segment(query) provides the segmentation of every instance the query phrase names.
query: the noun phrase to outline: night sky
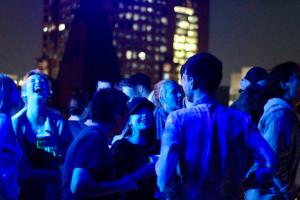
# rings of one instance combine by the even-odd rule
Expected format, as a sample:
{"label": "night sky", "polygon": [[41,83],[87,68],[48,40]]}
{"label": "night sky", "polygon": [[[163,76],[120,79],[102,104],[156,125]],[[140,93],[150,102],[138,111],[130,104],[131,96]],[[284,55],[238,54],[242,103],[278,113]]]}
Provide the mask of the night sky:
{"label": "night sky", "polygon": [[[300,0],[294,0],[281,1],[259,0],[243,1],[231,0],[221,1],[211,0],[210,8],[209,51],[214,54],[222,60],[224,65],[224,73],[223,84],[228,85],[231,72],[239,72],[241,67],[247,65],[259,65],[270,68],[276,64],[289,60],[300,62],[300,16],[299,12],[300,8]],[[43,0],[1,0],[0,13],[0,72],[14,74],[21,76],[34,66],[36,58],[40,56],[41,49],[42,27],[42,10]]]}
{"label": "night sky", "polygon": [[23,1],[17,0],[1,0],[0,13],[0,73],[16,74],[21,78],[28,70],[33,68],[35,64],[35,59],[40,56],[41,49],[42,29],[42,10],[43,0],[27,0]]}

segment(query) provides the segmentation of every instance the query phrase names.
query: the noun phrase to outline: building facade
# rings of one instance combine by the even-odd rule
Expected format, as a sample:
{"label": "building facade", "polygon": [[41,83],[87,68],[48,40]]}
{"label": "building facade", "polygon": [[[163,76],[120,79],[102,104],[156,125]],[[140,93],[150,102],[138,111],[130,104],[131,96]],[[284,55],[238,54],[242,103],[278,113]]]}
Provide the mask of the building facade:
{"label": "building facade", "polygon": [[[109,15],[112,34],[114,38],[112,42],[115,48],[118,60],[121,67],[121,76],[127,77],[137,72],[143,72],[149,75],[154,83],[163,79],[171,79],[178,80],[180,67],[185,62],[186,58],[197,52],[207,51],[208,31],[208,0],[181,1],[176,0],[104,0],[102,5]],[[38,60],[38,67],[55,79],[58,73],[60,67],[60,63],[64,53],[65,45],[76,10],[81,6],[79,0],[45,0],[44,9],[43,40],[42,55]]]}

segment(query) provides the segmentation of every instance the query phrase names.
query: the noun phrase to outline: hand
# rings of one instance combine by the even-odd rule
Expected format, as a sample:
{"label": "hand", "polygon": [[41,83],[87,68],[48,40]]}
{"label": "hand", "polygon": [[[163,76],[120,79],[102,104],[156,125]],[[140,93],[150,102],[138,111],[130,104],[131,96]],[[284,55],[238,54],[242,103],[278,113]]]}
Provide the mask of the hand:
{"label": "hand", "polygon": [[123,177],[118,181],[119,187],[119,192],[123,193],[126,192],[134,190],[135,190],[139,187],[135,184],[137,183],[132,179],[133,178],[129,176],[125,176]]}

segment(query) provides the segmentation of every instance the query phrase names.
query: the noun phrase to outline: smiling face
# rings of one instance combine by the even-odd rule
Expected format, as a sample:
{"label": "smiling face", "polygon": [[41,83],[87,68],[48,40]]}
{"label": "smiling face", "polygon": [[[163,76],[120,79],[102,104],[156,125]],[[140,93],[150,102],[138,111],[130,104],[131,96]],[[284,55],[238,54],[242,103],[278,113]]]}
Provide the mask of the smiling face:
{"label": "smiling face", "polygon": [[153,119],[153,115],[151,111],[147,108],[139,108],[135,113],[130,115],[129,119],[129,123],[133,131],[134,132],[138,131],[137,132],[146,130],[151,128],[152,126]]}
{"label": "smiling face", "polygon": [[47,81],[43,76],[38,74],[34,74],[34,75],[29,76],[26,81],[26,94],[28,103],[31,102],[37,102],[35,101],[42,102],[46,102],[47,98],[49,94],[49,89]]}

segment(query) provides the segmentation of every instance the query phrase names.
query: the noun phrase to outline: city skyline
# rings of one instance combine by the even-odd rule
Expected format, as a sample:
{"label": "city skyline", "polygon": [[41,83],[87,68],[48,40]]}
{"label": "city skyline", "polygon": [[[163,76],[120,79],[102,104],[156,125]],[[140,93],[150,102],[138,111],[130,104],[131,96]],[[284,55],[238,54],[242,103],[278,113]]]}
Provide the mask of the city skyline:
{"label": "city skyline", "polygon": [[[289,60],[297,62],[300,62],[300,58],[298,52],[300,52],[300,40],[297,39],[300,32],[300,17],[297,13],[300,8],[300,2],[295,0],[291,0],[287,2],[276,1],[263,3],[259,0],[255,0],[247,3],[230,0],[225,2],[212,0],[210,1],[209,32],[208,50],[222,60],[224,65],[224,73],[222,85],[230,85],[230,74],[234,72],[238,72],[242,66],[255,65],[264,66],[269,69],[276,64]],[[4,73],[17,74],[20,78],[35,64],[35,59],[40,57],[42,36],[42,17],[43,1],[39,0],[24,1],[10,0],[4,0],[1,2],[0,13],[0,72]]]}

